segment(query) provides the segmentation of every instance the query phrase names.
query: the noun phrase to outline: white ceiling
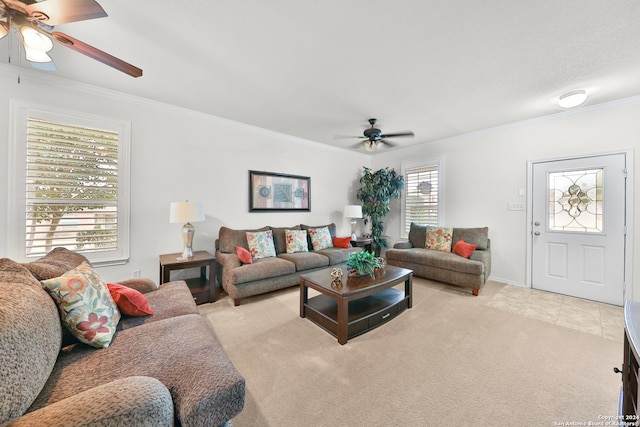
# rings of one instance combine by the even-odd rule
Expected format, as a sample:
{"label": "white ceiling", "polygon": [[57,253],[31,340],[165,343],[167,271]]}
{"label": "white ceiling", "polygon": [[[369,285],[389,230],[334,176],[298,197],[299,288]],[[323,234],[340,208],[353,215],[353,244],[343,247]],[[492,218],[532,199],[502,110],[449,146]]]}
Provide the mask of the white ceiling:
{"label": "white ceiling", "polygon": [[[314,141],[349,148],[359,140],[335,139],[336,135],[361,135],[369,117],[376,117],[384,134],[412,130],[416,137],[393,139],[401,147],[560,112],[556,99],[563,93],[584,88],[590,95],[587,106],[640,94],[640,2],[635,0],[478,0],[243,0],[229,1],[193,0],[186,2],[171,0],[99,0],[109,17],[60,25],[55,28],[144,69],[144,75],[136,80],[100,63],[57,45],[51,53],[58,69],[55,75],[168,103]],[[0,41],[0,62],[8,62],[8,37]]]}

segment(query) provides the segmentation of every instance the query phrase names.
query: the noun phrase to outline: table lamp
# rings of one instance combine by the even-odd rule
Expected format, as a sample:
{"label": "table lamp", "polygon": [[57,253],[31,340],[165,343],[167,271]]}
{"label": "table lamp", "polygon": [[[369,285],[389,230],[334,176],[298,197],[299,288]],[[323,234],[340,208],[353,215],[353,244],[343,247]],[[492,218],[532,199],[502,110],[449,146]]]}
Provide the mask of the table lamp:
{"label": "table lamp", "polygon": [[357,240],[356,229],[357,218],[362,218],[362,207],[359,205],[347,205],[344,209],[344,218],[351,218],[351,240],[353,241]]}
{"label": "table lamp", "polygon": [[172,202],[170,208],[170,223],[185,223],[182,229],[184,248],[181,256],[176,259],[179,260],[186,260],[194,256],[192,246],[193,239],[195,232],[194,228],[190,222],[200,222],[205,220],[204,210],[201,202],[193,202],[186,201],[182,202]]}

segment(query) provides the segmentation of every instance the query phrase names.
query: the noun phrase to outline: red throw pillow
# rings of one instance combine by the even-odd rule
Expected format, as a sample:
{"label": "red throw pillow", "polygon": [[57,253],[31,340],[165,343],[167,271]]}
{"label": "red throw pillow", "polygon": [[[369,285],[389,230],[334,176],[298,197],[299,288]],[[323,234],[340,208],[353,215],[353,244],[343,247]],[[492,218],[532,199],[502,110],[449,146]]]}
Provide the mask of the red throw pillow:
{"label": "red throw pillow", "polygon": [[465,258],[469,258],[471,254],[476,250],[477,245],[464,242],[465,241],[461,239],[455,244],[453,249],[452,252],[461,256]]}
{"label": "red throw pillow", "polygon": [[351,246],[351,238],[349,237],[334,237],[333,241],[333,245],[334,247],[343,248],[350,248]]}
{"label": "red throw pillow", "polygon": [[246,249],[242,247],[238,246],[236,246],[236,253],[241,262],[245,264],[252,264],[252,257],[250,252]]}
{"label": "red throw pillow", "polygon": [[144,316],[154,314],[143,294],[136,290],[119,284],[108,283],[107,286],[112,297],[116,303],[120,312],[126,315],[133,316]]}

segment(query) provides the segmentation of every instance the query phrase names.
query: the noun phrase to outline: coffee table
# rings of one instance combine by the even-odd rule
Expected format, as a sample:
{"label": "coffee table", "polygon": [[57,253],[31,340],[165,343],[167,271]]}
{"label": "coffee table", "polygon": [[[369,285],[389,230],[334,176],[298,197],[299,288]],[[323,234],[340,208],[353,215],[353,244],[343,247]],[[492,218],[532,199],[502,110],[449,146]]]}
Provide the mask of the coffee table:
{"label": "coffee table", "polygon": [[[408,308],[412,308],[412,270],[387,265],[383,271],[379,272],[373,277],[369,276],[351,277],[346,275],[342,277],[341,285],[332,284],[331,268],[325,269],[302,275],[300,279],[300,317],[309,319],[336,337],[339,343],[343,345],[351,338],[364,333],[387,322]],[[309,299],[308,294],[309,287],[321,293]],[[404,282],[404,291],[392,287]]]}

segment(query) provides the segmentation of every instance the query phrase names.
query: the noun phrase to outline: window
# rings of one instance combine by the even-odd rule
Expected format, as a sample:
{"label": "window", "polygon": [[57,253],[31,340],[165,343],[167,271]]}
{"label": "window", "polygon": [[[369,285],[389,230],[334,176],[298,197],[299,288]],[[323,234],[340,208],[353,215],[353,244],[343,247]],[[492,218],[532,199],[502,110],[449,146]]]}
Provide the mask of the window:
{"label": "window", "polygon": [[442,182],[440,178],[443,161],[433,161],[423,163],[403,166],[403,173],[405,181],[405,187],[402,204],[402,214],[403,220],[401,233],[403,237],[407,237],[412,222],[423,225],[437,225],[442,218]]}
{"label": "window", "polygon": [[129,125],[118,121],[75,114],[51,113],[31,107],[16,106],[15,110],[13,151],[11,155],[15,169],[10,189],[17,208],[9,217],[14,231],[8,250],[19,260],[43,256],[55,247],[64,247],[82,253],[95,264],[123,262],[128,258],[128,225],[129,221],[128,190],[128,175]]}

